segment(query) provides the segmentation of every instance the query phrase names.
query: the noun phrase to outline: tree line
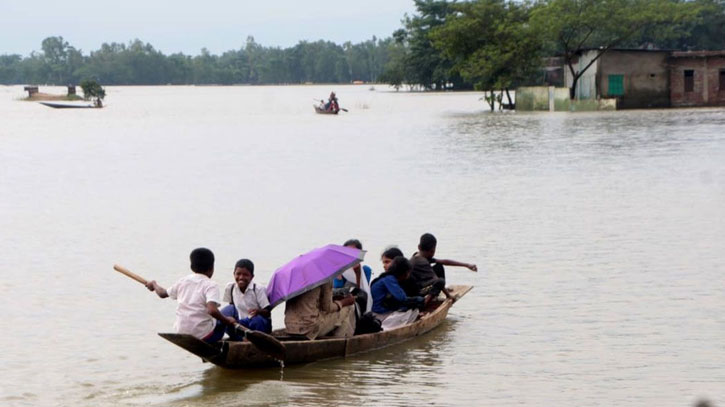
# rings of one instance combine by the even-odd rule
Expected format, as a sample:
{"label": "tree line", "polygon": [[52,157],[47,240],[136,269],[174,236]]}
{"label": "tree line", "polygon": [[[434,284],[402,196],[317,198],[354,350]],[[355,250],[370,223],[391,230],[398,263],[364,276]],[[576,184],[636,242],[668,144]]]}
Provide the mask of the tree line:
{"label": "tree line", "polygon": [[253,37],[248,37],[244,45],[238,49],[215,55],[204,49],[196,57],[178,53],[166,55],[149,44],[136,39],[128,43],[104,43],[100,48],[86,55],[59,36],[46,38],[42,42],[40,52],[34,52],[24,58],[19,55],[0,55],[0,84],[50,84],[57,85],[76,84],[84,79],[93,79],[105,85],[127,85],[194,84],[198,85],[215,84],[222,85],[243,84],[338,83],[348,83],[355,80],[370,82],[377,80],[389,58],[389,46],[392,40],[375,38],[355,44],[348,42],[340,45],[327,41],[301,42],[290,48],[266,47],[256,43]]}
{"label": "tree line", "polygon": [[543,82],[542,61],[546,56],[560,55],[575,79],[572,95],[578,78],[588,68],[575,66],[576,59],[583,49],[597,49],[600,56],[612,48],[644,48],[690,50],[725,50],[725,0],[472,0],[468,1],[414,0],[416,12],[403,18],[401,28],[385,39],[376,38],[356,44],[348,42],[341,45],[328,41],[302,42],[287,48],[261,46],[250,36],[240,48],[215,55],[204,49],[196,57],[178,53],[166,55],[138,39],[127,43],[104,43],[101,48],[85,55],[60,37],[49,37],[42,41],[42,50],[25,57],[18,55],[0,55],[0,84],[32,83],[61,85],[77,83],[84,79],[94,79],[105,85],[212,84],[256,84],[347,83],[357,80],[388,83],[398,87],[408,86],[428,90],[473,89],[502,93],[523,84],[537,84]]}

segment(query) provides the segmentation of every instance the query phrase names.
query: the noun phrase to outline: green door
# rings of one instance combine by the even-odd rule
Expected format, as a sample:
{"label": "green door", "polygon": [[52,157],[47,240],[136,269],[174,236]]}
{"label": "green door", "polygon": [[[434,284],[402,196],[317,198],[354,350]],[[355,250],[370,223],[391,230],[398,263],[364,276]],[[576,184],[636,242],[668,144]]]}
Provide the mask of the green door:
{"label": "green door", "polygon": [[624,94],[623,79],[623,75],[608,75],[608,96],[620,96]]}

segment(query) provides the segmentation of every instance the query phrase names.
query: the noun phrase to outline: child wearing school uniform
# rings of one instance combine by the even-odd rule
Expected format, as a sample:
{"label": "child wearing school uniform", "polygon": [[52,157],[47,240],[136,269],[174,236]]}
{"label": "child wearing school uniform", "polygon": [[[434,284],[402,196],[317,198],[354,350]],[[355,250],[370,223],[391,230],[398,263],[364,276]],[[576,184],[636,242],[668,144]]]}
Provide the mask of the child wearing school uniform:
{"label": "child wearing school uniform", "polygon": [[385,272],[372,282],[372,292],[373,302],[372,311],[375,317],[380,321],[382,330],[389,330],[415,321],[419,314],[419,309],[425,304],[422,296],[407,296],[400,284],[406,281],[410,276],[412,268],[411,262],[404,257],[398,248],[390,248],[383,254],[383,258],[387,258],[394,251],[401,253],[388,264]]}
{"label": "child wearing school uniform", "polygon": [[193,272],[174,283],[168,290],[163,288],[154,280],[148,282],[146,286],[150,291],[154,291],[160,298],[171,298],[177,300],[176,319],[174,326],[178,333],[188,334],[210,343],[217,342],[222,338],[227,327],[233,327],[236,322],[234,318],[222,314],[218,308],[221,303],[219,285],[211,279],[214,272],[214,254],[207,248],[196,248],[190,254],[190,267]]}
{"label": "child wearing school uniform", "polygon": [[[267,333],[271,333],[272,328],[270,306],[265,287],[252,282],[254,275],[254,265],[250,259],[241,259],[235,264],[234,273],[234,281],[227,284],[224,291],[223,302],[230,303],[221,310],[223,315],[234,318],[236,322],[250,329]],[[231,340],[242,340],[233,328],[226,330]]]}

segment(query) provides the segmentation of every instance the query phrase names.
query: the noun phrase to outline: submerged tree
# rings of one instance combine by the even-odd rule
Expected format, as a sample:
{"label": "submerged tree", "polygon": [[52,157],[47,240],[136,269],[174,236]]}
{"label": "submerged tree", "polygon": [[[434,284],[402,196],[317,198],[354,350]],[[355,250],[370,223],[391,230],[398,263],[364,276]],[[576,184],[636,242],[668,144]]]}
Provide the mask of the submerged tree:
{"label": "submerged tree", "polygon": [[98,82],[94,80],[85,80],[80,83],[80,85],[83,91],[84,97],[87,101],[93,99],[96,105],[100,107],[103,103],[101,101],[105,98],[106,92]]}
{"label": "submerged tree", "polygon": [[[435,46],[454,63],[452,69],[460,74],[462,78],[474,84],[475,88],[487,92],[485,98],[489,103],[492,111],[496,101],[501,102],[501,94],[505,92],[511,105],[510,89],[528,80],[540,67],[541,42],[538,35],[528,26],[529,12],[529,4],[503,0],[479,0],[451,5],[454,11],[444,24],[434,29],[431,35]],[[500,91],[498,98],[494,96],[496,90]]]}

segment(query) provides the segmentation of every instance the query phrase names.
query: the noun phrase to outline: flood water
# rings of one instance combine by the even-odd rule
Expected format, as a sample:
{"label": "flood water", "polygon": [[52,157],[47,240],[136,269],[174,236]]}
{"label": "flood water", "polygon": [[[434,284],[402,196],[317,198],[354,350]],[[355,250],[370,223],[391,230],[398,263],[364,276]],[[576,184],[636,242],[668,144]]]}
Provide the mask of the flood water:
{"label": "flood water", "polygon": [[[431,94],[368,90],[367,86],[233,87],[108,87],[106,109],[57,110],[21,100],[23,87],[0,87],[0,295],[2,307],[0,346],[0,406],[111,406],[362,405],[689,406],[703,398],[725,407],[725,109],[704,109],[576,113],[488,113],[478,93]],[[155,335],[172,330],[175,302],[158,298],[139,284],[111,270],[116,262],[167,287],[188,272],[188,252],[201,245],[216,252],[215,282],[231,282],[233,263],[244,256],[256,262],[256,282],[266,284],[273,270],[300,253],[325,244],[360,238],[368,252],[365,262],[380,272],[379,253],[393,243],[410,255],[424,231],[438,236],[438,257],[477,263],[480,272],[449,268],[448,283],[476,286],[451,309],[448,320],[433,332],[400,345],[346,359],[254,371],[227,371],[207,364]],[[336,116],[315,115],[311,105],[334,89],[347,112]],[[282,307],[273,312],[274,327],[283,326]]]}

